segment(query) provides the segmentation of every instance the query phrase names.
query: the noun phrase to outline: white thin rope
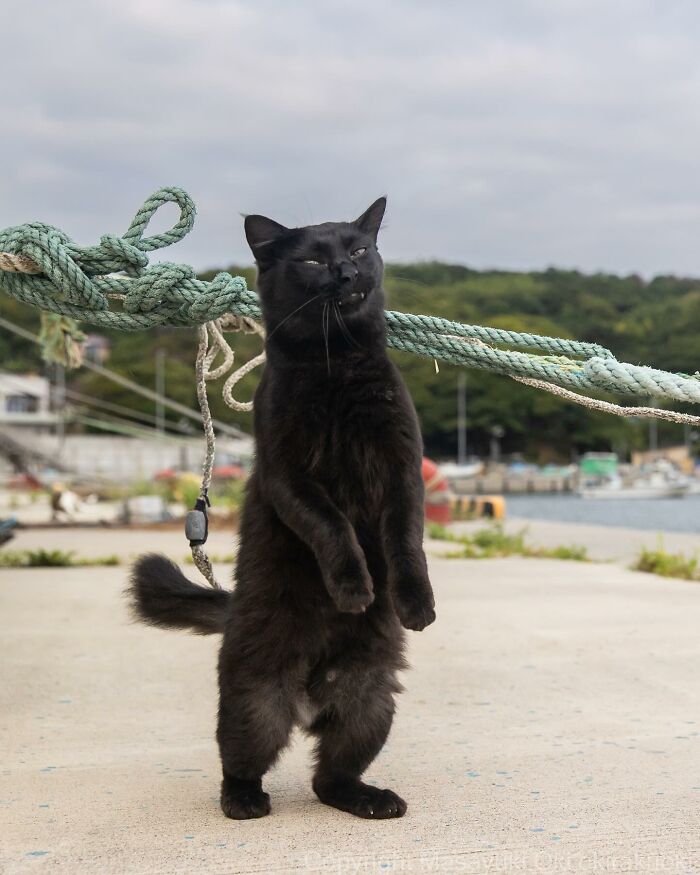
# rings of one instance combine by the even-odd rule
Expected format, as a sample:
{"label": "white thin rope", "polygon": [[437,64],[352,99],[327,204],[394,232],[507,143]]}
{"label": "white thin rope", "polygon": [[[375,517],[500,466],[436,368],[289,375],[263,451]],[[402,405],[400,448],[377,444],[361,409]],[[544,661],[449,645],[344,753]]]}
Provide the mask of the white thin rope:
{"label": "white thin rope", "polygon": [[0,270],[8,272],[16,272],[30,274],[38,274],[42,271],[33,260],[26,256],[19,254],[0,252]]}
{"label": "white thin rope", "polygon": [[700,425],[700,416],[652,407],[623,406],[601,400],[583,396],[554,384],[532,378],[511,375],[512,379],[540,390],[546,391],[563,399],[592,409],[623,416],[630,416],[660,419],[682,424]]}
{"label": "white thin rope", "polygon": [[[244,317],[238,317],[231,314],[220,319],[208,322],[198,328],[199,341],[195,365],[197,397],[201,413],[206,445],[199,498],[208,505],[208,494],[211,484],[216,448],[216,440],[207,393],[207,381],[221,378],[230,371],[235,359],[234,352],[224,335],[224,330],[258,334],[264,340],[265,334],[263,326],[254,320]],[[253,407],[253,402],[241,402],[233,397],[233,388],[243,377],[265,361],[265,351],[234,370],[227,378],[222,390],[223,399],[228,406],[237,411],[250,411]],[[221,588],[215,577],[212,565],[202,544],[191,546],[193,562],[212,587]],[[221,356],[224,360],[214,368],[214,363]]]}
{"label": "white thin rope", "polygon": [[194,563],[200,572],[214,589],[221,589],[221,585],[216,580],[211,562],[207,554],[202,545],[195,545],[191,547],[191,553]]}
{"label": "white thin rope", "polygon": [[[233,397],[233,389],[246,375],[265,362],[266,355],[264,350],[263,351],[233,371],[225,381],[222,391],[223,400],[231,408],[240,412],[250,412],[253,408],[253,401],[243,402],[239,401]],[[265,336],[265,331],[262,325],[255,320],[245,317],[237,317],[232,314],[219,320],[224,330],[241,331],[245,333],[256,333],[264,342]],[[230,362],[233,362],[234,354],[230,346],[223,336],[222,332],[217,327],[218,335],[216,335],[220,350],[224,356],[230,355]],[[220,368],[217,372],[213,372],[209,379],[214,379],[213,374],[222,375],[224,371]]]}

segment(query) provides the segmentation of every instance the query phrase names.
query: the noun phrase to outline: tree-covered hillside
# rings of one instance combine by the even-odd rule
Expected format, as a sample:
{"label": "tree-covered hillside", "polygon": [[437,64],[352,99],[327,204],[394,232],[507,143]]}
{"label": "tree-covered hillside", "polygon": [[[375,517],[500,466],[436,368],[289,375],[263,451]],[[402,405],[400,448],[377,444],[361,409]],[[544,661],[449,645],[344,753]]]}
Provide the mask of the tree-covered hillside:
{"label": "tree-covered hillside", "polygon": [[[462,266],[434,262],[387,266],[385,283],[389,308],[418,313],[430,313],[454,320],[591,341],[610,348],[620,359],[693,374],[700,361],[700,280],[661,276],[647,282],[636,276],[586,275],[573,271],[550,270],[526,273],[472,270]],[[477,371],[467,372],[468,451],[485,454],[493,425],[504,428],[503,451],[523,453],[527,458],[567,460],[581,451],[614,449],[622,453],[646,443],[647,425],[588,411],[504,378]],[[164,349],[167,359],[166,393],[194,407],[193,364],[196,343],[193,330],[166,329],[134,334],[107,332],[113,346],[109,366],[148,386],[154,386],[156,349]],[[444,364],[436,374],[433,361],[392,352],[404,374],[419,410],[428,453],[440,457],[456,454],[456,390],[458,369]],[[82,393],[151,413],[154,405],[84,370],[69,375],[70,384]],[[18,371],[43,367],[33,346],[0,329],[0,359],[3,368]],[[37,313],[0,294],[0,315],[36,331]],[[213,414],[250,429],[250,415],[231,413],[211,387]],[[257,337],[239,336],[235,345],[241,361],[255,353],[260,345]],[[663,423],[659,428],[661,442],[674,443],[683,441],[683,427]],[[241,395],[248,398],[258,377],[251,374],[242,385]],[[233,266],[230,271],[244,274],[252,285],[255,272]]]}
{"label": "tree-covered hillside", "polygon": [[[591,275],[552,269],[542,272],[519,273],[494,271],[482,272],[440,263],[388,266],[386,282],[390,308],[419,313],[430,313],[459,321],[595,342],[611,349],[620,359],[674,371],[695,372],[700,364],[700,280],[661,276],[647,282],[637,276]],[[487,451],[489,430],[494,424],[505,428],[504,449],[535,459],[567,458],[581,451],[614,449],[624,454],[634,447],[646,445],[648,425],[588,411],[499,376],[469,370],[467,380],[468,446],[482,454]],[[456,443],[456,369],[443,365],[437,375],[432,363],[404,355],[398,356],[421,415],[428,448],[435,454],[454,454]],[[684,439],[681,426],[659,425],[660,441],[676,444]]]}

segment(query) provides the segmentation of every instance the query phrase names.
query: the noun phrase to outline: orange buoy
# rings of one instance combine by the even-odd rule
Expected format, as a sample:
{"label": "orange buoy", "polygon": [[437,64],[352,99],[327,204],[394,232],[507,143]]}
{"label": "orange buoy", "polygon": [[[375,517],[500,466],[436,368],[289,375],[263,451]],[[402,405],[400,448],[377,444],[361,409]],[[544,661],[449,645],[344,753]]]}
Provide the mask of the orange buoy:
{"label": "orange buoy", "polygon": [[451,507],[450,502],[451,494],[448,482],[435,462],[424,457],[422,463],[422,474],[425,490],[425,514],[428,521],[444,524],[450,523],[451,518]]}

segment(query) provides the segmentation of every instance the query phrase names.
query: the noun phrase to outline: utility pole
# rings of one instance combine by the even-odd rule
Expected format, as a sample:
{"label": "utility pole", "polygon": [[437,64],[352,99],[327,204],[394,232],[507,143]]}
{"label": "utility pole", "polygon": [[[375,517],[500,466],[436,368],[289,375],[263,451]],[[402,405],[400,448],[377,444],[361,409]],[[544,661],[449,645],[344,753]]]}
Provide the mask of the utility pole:
{"label": "utility pole", "polygon": [[155,412],[156,422],[156,428],[159,433],[163,435],[165,428],[165,415],[163,402],[163,398],[165,394],[165,351],[161,348],[156,349],[155,372],[155,391],[157,395]]}
{"label": "utility pole", "polygon": [[[658,421],[653,417],[649,419],[649,428],[648,449],[655,452],[658,448]],[[655,400],[652,396],[649,402],[650,406],[655,406]]]}
{"label": "utility pole", "polygon": [[60,461],[62,459],[65,443],[65,406],[66,402],[65,369],[64,365],[57,363],[55,366],[55,400],[57,415],[57,433],[58,449],[57,456]]}
{"label": "utility pole", "polygon": [[490,431],[491,435],[490,444],[490,462],[493,467],[495,467],[500,463],[501,455],[501,447],[500,442],[505,434],[505,429],[500,425],[496,424],[491,427]]}
{"label": "utility pole", "polygon": [[457,394],[457,413],[458,435],[458,465],[464,465],[467,461],[467,443],[466,420],[466,374],[463,369],[458,373]]}

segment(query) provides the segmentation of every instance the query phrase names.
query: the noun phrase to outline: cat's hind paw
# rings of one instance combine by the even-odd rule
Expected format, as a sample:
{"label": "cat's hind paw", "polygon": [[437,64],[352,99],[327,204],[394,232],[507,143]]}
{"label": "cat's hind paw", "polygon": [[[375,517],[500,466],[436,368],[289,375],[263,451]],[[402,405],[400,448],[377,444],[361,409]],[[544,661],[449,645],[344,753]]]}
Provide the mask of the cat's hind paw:
{"label": "cat's hind paw", "polygon": [[396,612],[403,627],[413,631],[421,631],[435,621],[436,615],[432,599],[427,596],[413,596],[394,598]]}
{"label": "cat's hind paw", "polygon": [[321,802],[359,817],[367,819],[385,819],[402,817],[407,812],[407,804],[403,799],[391,790],[378,788],[359,781],[350,783],[342,782],[322,784],[318,782],[314,782],[314,789]]}
{"label": "cat's hind paw", "polygon": [[264,792],[258,782],[248,781],[240,781],[225,778],[222,784],[220,802],[223,813],[229,818],[239,820],[257,818],[268,815],[271,811],[270,796]]}

